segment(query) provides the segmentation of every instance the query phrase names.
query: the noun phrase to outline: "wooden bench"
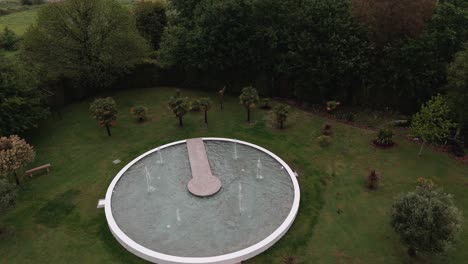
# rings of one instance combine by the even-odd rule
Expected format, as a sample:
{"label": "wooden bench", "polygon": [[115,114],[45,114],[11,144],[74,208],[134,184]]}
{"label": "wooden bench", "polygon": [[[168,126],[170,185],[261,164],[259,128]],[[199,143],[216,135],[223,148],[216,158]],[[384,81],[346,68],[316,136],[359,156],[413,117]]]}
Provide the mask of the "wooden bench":
{"label": "wooden bench", "polygon": [[40,172],[41,171],[46,170],[47,175],[50,172],[51,164],[46,164],[41,166],[40,166],[26,171],[25,173],[27,176],[31,178],[36,172]]}

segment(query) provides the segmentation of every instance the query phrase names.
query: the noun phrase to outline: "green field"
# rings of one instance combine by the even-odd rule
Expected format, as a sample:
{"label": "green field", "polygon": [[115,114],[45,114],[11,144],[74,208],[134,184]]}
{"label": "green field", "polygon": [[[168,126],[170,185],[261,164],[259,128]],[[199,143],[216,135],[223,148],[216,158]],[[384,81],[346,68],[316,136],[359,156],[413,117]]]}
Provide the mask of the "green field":
{"label": "green field", "polygon": [[18,12],[3,16],[0,16],[0,27],[3,31],[3,28],[7,26],[18,34],[20,35],[24,34],[30,25],[33,24],[36,18],[39,8],[35,8],[30,10]]}
{"label": "green field", "polygon": [[[288,234],[272,248],[246,263],[282,263],[286,256],[296,256],[298,263],[465,263],[468,258],[466,247],[468,232],[463,233],[457,246],[445,256],[433,257],[420,257],[414,262],[407,257],[406,250],[389,226],[389,211],[394,195],[415,188],[416,177],[428,177],[455,196],[456,204],[466,212],[468,208],[466,193],[468,189],[468,168],[443,154],[427,150],[422,157],[417,158],[418,146],[402,138],[397,138],[397,147],[387,150],[377,150],[369,144],[374,132],[333,122],[333,144],[327,148],[320,148],[316,141],[323,124],[330,121],[293,108],[285,130],[279,130],[271,124],[271,113],[255,109],[252,124],[245,123],[245,113],[235,97],[229,97],[223,111],[215,107],[209,114],[209,126],[204,125],[202,113],[190,113],[185,117],[185,128],[179,128],[176,120],[166,107],[167,99],[175,90],[167,88],[153,88],[120,92],[113,95],[119,106],[118,122],[111,137],[90,118],[88,108],[90,100],[70,105],[63,110],[60,118],[51,118],[27,137],[37,151],[37,159],[32,166],[52,163],[52,173],[25,181],[20,190],[17,205],[0,218],[0,225],[8,229],[0,238],[0,263],[145,263],[122,248],[111,234],[107,226],[103,209],[96,209],[97,200],[104,197],[106,189],[114,176],[125,164],[140,154],[159,145],[181,139],[204,136],[228,137],[248,141],[267,148],[282,157],[293,169],[298,171],[302,198],[298,217]],[[134,121],[129,112],[130,106],[142,104],[149,108],[150,121],[140,124]],[[365,178],[371,168],[377,169],[382,175],[381,189],[370,192],[365,187]],[[183,90],[183,96],[210,96],[214,94]],[[122,163],[115,165],[111,162],[121,158]],[[468,222],[465,217],[465,230]]]}

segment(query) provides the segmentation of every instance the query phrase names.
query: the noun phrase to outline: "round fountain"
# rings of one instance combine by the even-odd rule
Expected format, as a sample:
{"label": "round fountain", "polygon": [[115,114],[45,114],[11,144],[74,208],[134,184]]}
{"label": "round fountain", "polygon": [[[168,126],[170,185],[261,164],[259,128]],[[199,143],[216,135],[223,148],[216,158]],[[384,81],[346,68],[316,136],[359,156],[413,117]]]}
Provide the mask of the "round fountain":
{"label": "round fountain", "polygon": [[261,253],[270,247],[284,235],[292,224],[298,211],[300,196],[299,187],[294,173],[286,163],[273,153],[256,145],[237,140],[221,138],[204,138],[178,141],[151,150],[138,157],[124,167],[111,182],[104,199],[99,204],[104,207],[109,227],[115,238],[129,251],[142,258],[155,263],[239,263]]}

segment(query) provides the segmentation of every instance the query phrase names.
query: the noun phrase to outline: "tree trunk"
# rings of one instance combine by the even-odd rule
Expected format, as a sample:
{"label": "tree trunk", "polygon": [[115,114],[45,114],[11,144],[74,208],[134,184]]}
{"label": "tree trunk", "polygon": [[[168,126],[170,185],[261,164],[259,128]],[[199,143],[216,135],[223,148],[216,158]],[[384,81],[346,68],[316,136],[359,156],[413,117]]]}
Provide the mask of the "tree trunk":
{"label": "tree trunk", "polygon": [[183,123],[182,116],[178,116],[179,120],[179,126],[182,127],[183,127]]}
{"label": "tree trunk", "polygon": [[250,107],[247,107],[247,122],[250,122]]}
{"label": "tree trunk", "polygon": [[111,136],[111,133],[110,128],[107,124],[106,127],[106,128],[108,136]]}
{"label": "tree trunk", "polygon": [[205,108],[204,114],[204,118],[205,124],[208,124],[207,110]]}
{"label": "tree trunk", "polygon": [[19,187],[20,183],[19,178],[15,170],[14,174],[16,183]]}
{"label": "tree trunk", "polygon": [[411,257],[415,257],[416,255],[416,249],[412,247],[409,247],[408,250],[408,255]]}
{"label": "tree trunk", "polygon": [[281,121],[280,122],[280,129],[283,129],[283,123],[285,122]]}
{"label": "tree trunk", "polygon": [[420,150],[418,154],[418,156],[421,156],[422,154],[423,149],[425,142],[424,140],[421,145]]}
{"label": "tree trunk", "polygon": [[222,97],[220,103],[220,107],[222,111],[223,109],[223,97]]}

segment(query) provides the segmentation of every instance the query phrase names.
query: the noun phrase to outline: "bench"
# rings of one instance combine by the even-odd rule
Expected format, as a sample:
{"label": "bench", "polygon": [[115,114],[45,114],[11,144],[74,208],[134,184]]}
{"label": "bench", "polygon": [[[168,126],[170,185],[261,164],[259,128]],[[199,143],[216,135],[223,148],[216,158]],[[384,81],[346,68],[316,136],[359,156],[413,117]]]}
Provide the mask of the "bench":
{"label": "bench", "polygon": [[40,166],[26,171],[25,173],[27,176],[31,178],[36,172],[40,172],[41,171],[46,170],[47,175],[50,172],[51,164],[46,164],[41,166]]}

